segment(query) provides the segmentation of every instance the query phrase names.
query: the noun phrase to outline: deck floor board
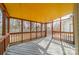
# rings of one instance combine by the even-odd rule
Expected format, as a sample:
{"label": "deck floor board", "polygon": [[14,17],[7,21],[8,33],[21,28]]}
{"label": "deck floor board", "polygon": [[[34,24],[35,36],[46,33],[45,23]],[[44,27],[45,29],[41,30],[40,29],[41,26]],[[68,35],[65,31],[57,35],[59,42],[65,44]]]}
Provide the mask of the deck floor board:
{"label": "deck floor board", "polygon": [[[51,36],[48,37],[37,39],[36,40],[25,43],[23,43],[15,45],[9,47],[7,52],[6,55],[63,55],[63,52],[61,46],[61,42],[54,39],[51,39]],[[74,45],[63,42],[62,43],[64,47],[65,53],[68,55],[75,55],[75,49]]]}

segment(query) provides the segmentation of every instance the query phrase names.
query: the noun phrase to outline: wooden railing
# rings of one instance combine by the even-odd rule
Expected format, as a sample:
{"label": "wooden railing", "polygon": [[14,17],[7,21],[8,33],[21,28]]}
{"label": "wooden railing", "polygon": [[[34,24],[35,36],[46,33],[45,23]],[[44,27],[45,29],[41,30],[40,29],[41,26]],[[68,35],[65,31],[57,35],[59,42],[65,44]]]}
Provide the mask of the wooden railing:
{"label": "wooden railing", "polygon": [[[24,33],[10,33],[10,35],[9,34],[7,34],[0,39],[0,53],[2,55],[6,50],[8,46],[11,43],[12,44],[21,42],[22,43],[22,42],[30,41],[30,40],[33,40],[37,38],[45,37],[45,32],[37,32],[37,33],[36,32],[32,32],[35,33],[35,35],[34,34],[32,35],[32,33],[29,32],[24,32]],[[35,36],[32,38],[32,36]],[[33,39],[33,38],[35,38]],[[37,36],[37,37],[36,36]]]}
{"label": "wooden railing", "polygon": [[42,36],[42,34],[40,30],[38,33],[37,31],[37,38],[41,38]]}
{"label": "wooden railing", "polygon": [[36,40],[34,39],[45,37],[45,31],[41,32],[41,31],[37,32],[29,32],[17,33],[10,33],[10,43],[11,45],[19,43],[26,42],[32,40]]}
{"label": "wooden railing", "polygon": [[23,41],[23,42],[30,41],[31,40],[31,36],[30,32],[27,32],[23,33],[23,39],[22,37]]}
{"label": "wooden railing", "polygon": [[[65,32],[53,31],[53,38],[58,40],[62,39],[61,40],[66,42],[69,43],[74,44],[75,42],[73,36],[73,32]],[[61,33],[61,38],[60,36]]]}
{"label": "wooden railing", "polygon": [[31,40],[32,40],[36,39],[37,35],[37,34],[38,33],[34,32],[29,33],[31,34],[30,38],[31,36]]}
{"label": "wooden railing", "polygon": [[45,31],[42,31],[42,37],[45,37]]}
{"label": "wooden railing", "polygon": [[10,33],[10,43],[22,42],[22,33]]}
{"label": "wooden railing", "polygon": [[6,50],[9,44],[9,34],[7,34],[1,38],[0,41],[0,55],[2,55]]}

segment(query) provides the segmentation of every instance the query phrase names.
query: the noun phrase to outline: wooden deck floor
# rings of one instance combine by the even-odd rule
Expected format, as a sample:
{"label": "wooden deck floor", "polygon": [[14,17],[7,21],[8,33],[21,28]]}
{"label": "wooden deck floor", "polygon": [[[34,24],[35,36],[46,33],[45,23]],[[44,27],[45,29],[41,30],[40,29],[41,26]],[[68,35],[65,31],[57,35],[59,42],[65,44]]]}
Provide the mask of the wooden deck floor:
{"label": "wooden deck floor", "polygon": [[[9,47],[7,52],[6,55],[63,55],[63,51],[61,47],[61,42],[53,39],[52,40],[50,35],[49,37],[37,39],[37,40],[32,41],[25,43],[23,43],[15,45]],[[62,43],[64,47],[64,50],[66,55],[74,55],[75,53],[75,49],[73,45],[63,42]]]}

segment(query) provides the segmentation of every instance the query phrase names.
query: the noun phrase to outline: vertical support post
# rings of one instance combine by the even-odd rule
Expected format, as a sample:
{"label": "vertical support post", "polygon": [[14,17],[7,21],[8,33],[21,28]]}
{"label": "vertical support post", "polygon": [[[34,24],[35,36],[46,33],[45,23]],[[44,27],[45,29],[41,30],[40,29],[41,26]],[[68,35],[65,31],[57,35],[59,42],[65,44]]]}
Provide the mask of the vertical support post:
{"label": "vertical support post", "polygon": [[41,38],[42,36],[42,22],[41,24]]}
{"label": "vertical support post", "polygon": [[53,37],[53,20],[52,22],[52,39]]}
{"label": "vertical support post", "polygon": [[42,27],[43,23],[41,23],[41,39],[43,37],[42,34]]}
{"label": "vertical support post", "polygon": [[[6,33],[6,23],[5,14],[5,10],[3,10],[2,22],[2,35],[4,36]],[[4,41],[4,52],[6,49],[5,38]]]}
{"label": "vertical support post", "polygon": [[36,23],[36,40],[37,38],[37,21]]}
{"label": "vertical support post", "polygon": [[10,18],[8,16],[8,33],[10,33]]}
{"label": "vertical support post", "polygon": [[[8,28],[8,33],[10,33],[10,18],[8,16],[8,26],[7,24]],[[9,42],[10,44],[10,34],[8,38]]]}
{"label": "vertical support post", "polygon": [[[74,30],[74,16],[72,16],[73,21],[72,19],[73,25],[72,24],[73,28],[73,44],[75,44],[75,37],[74,33],[75,35]],[[71,34],[71,36],[72,36],[72,35]]]}
{"label": "vertical support post", "polygon": [[37,38],[37,21],[36,23],[36,40]]}
{"label": "vertical support post", "polygon": [[45,38],[47,35],[47,23],[45,23]]}
{"label": "vertical support post", "polygon": [[5,17],[5,11],[3,9],[3,15],[2,20],[3,18],[2,23],[2,35],[5,35],[6,31],[6,27],[5,24],[6,26]]}
{"label": "vertical support post", "polygon": [[30,22],[30,40],[32,40],[31,31],[32,27],[31,20]]}
{"label": "vertical support post", "polygon": [[61,16],[60,19],[60,41],[62,41],[61,36]]}
{"label": "vertical support post", "polygon": [[23,43],[23,20],[21,20],[21,29],[22,37],[21,38]]}

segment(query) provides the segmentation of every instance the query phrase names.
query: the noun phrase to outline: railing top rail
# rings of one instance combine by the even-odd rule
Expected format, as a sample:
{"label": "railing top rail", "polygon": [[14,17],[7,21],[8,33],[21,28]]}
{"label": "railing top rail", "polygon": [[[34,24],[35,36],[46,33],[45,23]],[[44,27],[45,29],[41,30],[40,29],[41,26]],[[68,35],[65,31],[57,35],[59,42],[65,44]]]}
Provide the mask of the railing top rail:
{"label": "railing top rail", "polygon": [[58,31],[52,31],[55,33],[66,33],[73,34],[73,32],[64,32],[60,31],[62,32]]}

